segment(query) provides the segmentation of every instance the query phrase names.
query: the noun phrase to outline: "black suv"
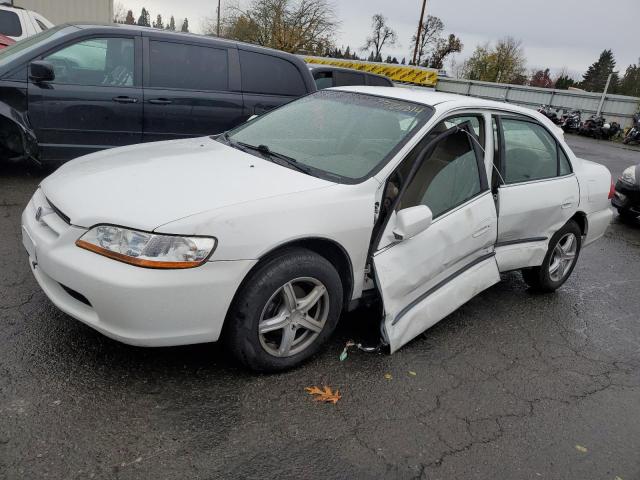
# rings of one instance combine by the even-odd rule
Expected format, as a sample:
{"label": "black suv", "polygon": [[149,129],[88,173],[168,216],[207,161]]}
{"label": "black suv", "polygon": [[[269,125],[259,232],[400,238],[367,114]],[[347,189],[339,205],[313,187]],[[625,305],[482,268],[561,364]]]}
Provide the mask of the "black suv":
{"label": "black suv", "polygon": [[58,26],[0,51],[0,160],[32,158],[41,161],[63,161],[97,150],[130,144],[220,133],[243,122],[253,115],[262,113],[316,90],[314,81],[305,63],[294,55],[255,46],[203,36],[170,32],[128,25],[75,25]]}

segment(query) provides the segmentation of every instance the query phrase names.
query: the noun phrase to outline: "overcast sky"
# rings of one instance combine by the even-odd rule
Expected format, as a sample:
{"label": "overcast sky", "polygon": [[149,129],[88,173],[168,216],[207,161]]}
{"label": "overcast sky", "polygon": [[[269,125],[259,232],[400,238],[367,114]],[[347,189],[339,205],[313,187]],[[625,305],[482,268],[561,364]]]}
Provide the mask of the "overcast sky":
{"label": "overcast sky", "polygon": [[[522,40],[530,68],[549,67],[556,71],[565,67],[579,77],[604,48],[612,48],[617,62],[617,67],[622,73],[630,63],[637,63],[640,52],[638,45],[638,22],[640,18],[640,0],[540,0],[427,0],[427,13],[440,17],[444,23],[446,33],[454,33],[461,38],[464,44],[463,52],[455,58],[460,61],[469,56],[477,45],[509,35]],[[335,13],[341,24],[336,40],[338,46],[362,47],[369,32],[371,15],[381,12],[398,34],[398,45],[384,49],[382,54],[410,58],[412,50],[410,40],[417,27],[422,0],[334,0]],[[115,0],[134,10],[136,20],[143,5],[149,10],[153,19],[159,12],[166,18],[173,14],[179,26],[178,18],[188,17],[192,31],[200,33],[204,17],[215,15],[217,0]],[[237,3],[245,4],[250,0],[222,0],[223,12],[226,4]]]}

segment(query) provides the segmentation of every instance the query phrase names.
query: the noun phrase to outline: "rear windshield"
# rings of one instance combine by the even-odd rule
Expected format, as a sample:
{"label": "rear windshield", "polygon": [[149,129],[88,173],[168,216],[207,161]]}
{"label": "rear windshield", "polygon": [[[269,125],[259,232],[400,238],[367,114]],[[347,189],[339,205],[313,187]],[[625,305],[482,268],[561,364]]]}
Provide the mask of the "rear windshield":
{"label": "rear windshield", "polygon": [[292,158],[316,172],[352,183],[362,180],[376,172],[434,113],[431,107],[406,101],[358,93],[329,90],[324,90],[295,101],[241,126],[229,133],[230,140],[255,146],[264,145],[272,151]]}
{"label": "rear windshield", "polygon": [[62,32],[60,31],[70,27],[65,25],[52,28],[17,42],[1,50],[0,51],[0,68],[4,67],[11,61],[19,57],[22,53],[26,53],[30,50],[37,48],[41,43],[55,37],[64,35],[67,32]]}

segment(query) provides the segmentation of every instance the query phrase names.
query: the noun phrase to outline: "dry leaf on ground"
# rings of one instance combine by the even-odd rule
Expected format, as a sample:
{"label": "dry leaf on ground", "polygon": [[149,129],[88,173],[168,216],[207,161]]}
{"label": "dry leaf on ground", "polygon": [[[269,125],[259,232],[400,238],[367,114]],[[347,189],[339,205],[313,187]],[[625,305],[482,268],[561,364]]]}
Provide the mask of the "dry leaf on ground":
{"label": "dry leaf on ground", "polygon": [[588,451],[586,447],[580,445],[576,445],[575,448],[579,451],[583,453],[586,453]]}
{"label": "dry leaf on ground", "polygon": [[316,386],[310,387],[305,387],[305,389],[310,395],[314,396],[316,401],[318,401],[336,404],[341,397],[337,389],[334,393],[329,386],[324,386],[324,390]]}

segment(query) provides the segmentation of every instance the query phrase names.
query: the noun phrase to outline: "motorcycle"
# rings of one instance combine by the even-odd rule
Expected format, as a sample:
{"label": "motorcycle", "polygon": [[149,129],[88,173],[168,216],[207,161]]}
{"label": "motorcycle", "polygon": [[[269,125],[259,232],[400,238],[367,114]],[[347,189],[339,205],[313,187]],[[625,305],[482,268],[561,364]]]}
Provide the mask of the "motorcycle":
{"label": "motorcycle", "polygon": [[553,110],[550,106],[545,105],[541,105],[537,110],[540,114],[541,113],[551,120],[554,124],[559,125],[561,122],[559,115],[558,117],[558,112]]}
{"label": "motorcycle", "polygon": [[623,140],[623,144],[629,144],[633,142],[640,143],[640,112],[633,115],[633,124],[632,128],[628,131]]}
{"label": "motorcycle", "polygon": [[581,112],[578,110],[573,110],[573,111],[566,113],[562,115],[560,125],[564,132],[578,132],[581,126],[582,121],[581,118]]}

